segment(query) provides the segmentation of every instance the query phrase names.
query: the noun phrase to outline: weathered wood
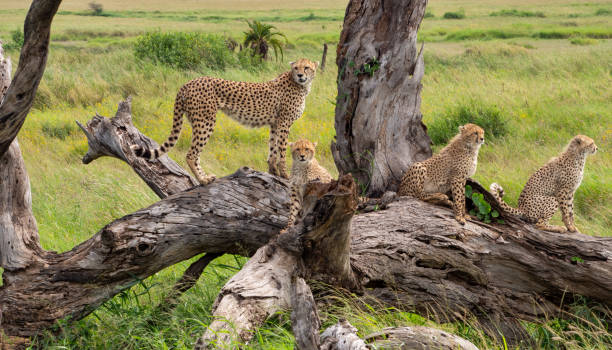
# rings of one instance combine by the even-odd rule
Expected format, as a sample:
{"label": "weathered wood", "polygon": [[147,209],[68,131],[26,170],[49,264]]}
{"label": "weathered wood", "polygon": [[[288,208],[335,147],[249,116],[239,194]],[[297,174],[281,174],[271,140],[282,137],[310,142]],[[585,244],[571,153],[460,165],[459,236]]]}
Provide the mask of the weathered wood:
{"label": "weathered wood", "polygon": [[421,121],[420,104],[421,79],[424,73],[423,50],[417,53],[417,31],[423,17],[427,0],[351,0],[347,7],[343,27],[338,45],[336,62],[338,67],[338,92],[335,115],[336,142],[332,144],[332,152],[339,173],[352,173],[362,190],[366,189],[368,197],[378,197],[386,191],[396,191],[406,169],[415,161],[421,161],[431,156],[430,140],[426,133],[426,128]]}
{"label": "weathered wood", "polygon": [[[326,184],[318,182],[307,184],[300,214],[294,224],[288,228],[274,240],[262,247],[222,289],[213,307],[213,315],[216,319],[209,326],[206,332],[198,341],[196,349],[207,349],[229,345],[236,341],[247,341],[251,338],[253,330],[258,327],[271,315],[280,310],[291,309],[293,302],[297,303],[299,313],[306,316],[310,310],[301,311],[305,305],[296,297],[295,293],[306,293],[303,288],[294,284],[297,274],[300,280],[303,275],[323,277],[324,281],[358,289],[353,273],[348,264],[348,226],[353,215],[356,198],[354,182],[349,174],[336,181]],[[345,245],[341,249],[325,247],[323,243],[331,243],[335,239]],[[304,334],[301,339],[304,346],[315,343],[317,338],[311,338]],[[320,266],[322,257],[332,258],[326,262],[331,265]],[[341,255],[338,259],[329,257],[330,252]],[[309,318],[303,324],[313,325]],[[312,328],[304,332],[312,334]]]}
{"label": "weathered wood", "polygon": [[10,57],[5,57],[2,42],[0,39],[0,106],[3,101],[5,95],[11,83],[12,66],[11,62]]}
{"label": "weathered wood", "polygon": [[435,349],[442,350],[479,350],[476,346],[470,342],[453,334],[438,329],[420,326],[414,327],[402,327],[386,328],[378,332],[369,335],[364,338],[366,342],[374,346],[375,349],[400,349],[423,350]]}
{"label": "weathered wood", "polygon": [[71,315],[72,319],[80,319],[117,293],[162,269],[201,253],[229,253],[249,255],[263,245],[286,225],[288,206],[287,188],[285,182],[274,177],[247,169],[241,169],[234,174],[220,179],[205,187],[200,186],[167,198],[151,206],[110,223],[88,240],[69,251],[61,254],[45,252],[30,260],[25,269],[5,270],[3,275],[4,285],[0,290],[3,330],[10,335],[30,336],[52,325],[57,320]]}
{"label": "weathered wood", "polygon": [[321,342],[322,340],[321,350],[367,350],[368,348],[363,340],[356,335],[357,329],[346,320],[340,320],[337,324],[326,329],[321,335]]}
{"label": "weathered wood", "polygon": [[24,41],[18,66],[13,80],[0,107],[0,156],[6,152],[21,128],[30,109],[39,83],[45,68],[47,57],[51,22],[62,0],[34,0],[31,5],[24,23]]}
{"label": "weathered wood", "polygon": [[138,144],[152,149],[158,146],[154,141],[147,137],[134,127],[131,118],[131,98],[129,97],[125,100],[120,102],[115,116],[109,119],[96,114],[84,127],[80,122],[76,122],[87,137],[89,149],[83,158],[83,163],[87,164],[96,159],[103,156],[110,156],[122,160],[132,167],[135,171],[160,198],[164,198],[172,194],[178,193],[199,184],[192,176],[166,155],[160,157],[154,161],[149,161],[135,155],[130,148],[131,145]]}
{"label": "weathered wood", "polygon": [[296,348],[300,350],[320,349],[320,341],[319,330],[321,325],[315,301],[309,286],[306,283],[303,278],[294,276],[292,283],[291,296],[291,305],[292,311],[291,316],[292,330],[295,337]]}

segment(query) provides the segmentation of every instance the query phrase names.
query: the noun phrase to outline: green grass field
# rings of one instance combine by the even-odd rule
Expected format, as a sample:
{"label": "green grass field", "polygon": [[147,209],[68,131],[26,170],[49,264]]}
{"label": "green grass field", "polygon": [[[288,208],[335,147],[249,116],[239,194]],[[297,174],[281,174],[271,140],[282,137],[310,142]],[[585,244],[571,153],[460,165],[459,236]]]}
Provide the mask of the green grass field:
{"label": "green grass field", "polygon": [[[118,101],[132,94],[134,123],[142,131],[159,142],[168,135],[175,93],[184,82],[203,74],[236,80],[259,81],[271,79],[288,68],[288,62],[302,56],[319,61],[324,41],[330,44],[327,71],[317,76],[303,117],[292,126],[290,140],[305,137],[319,144],[317,152],[322,164],[336,173],[329,146],[334,137],[334,105],[336,90],[335,46],[341,29],[346,1],[239,1],[174,1],[170,9],[168,1],[99,1],[104,7],[103,16],[91,16],[86,0],[64,1],[53,23],[49,60],[33,108],[19,136],[32,186],[33,205],[43,247],[62,252],[85,240],[110,221],[157,201],[156,197],[124,163],[114,159],[100,159],[87,166],[80,163],[88,143],[73,121],[87,122],[96,112],[106,116],[114,115]],[[584,134],[593,138],[601,151],[587,160],[584,179],[575,196],[576,224],[583,233],[612,237],[612,2],[600,0],[587,2],[558,0],[431,0],[418,38],[425,41],[426,74],[423,80],[422,113],[432,135],[445,134],[444,123],[467,111],[488,120],[492,110],[507,130],[497,137],[489,137],[481,151],[475,179],[487,186],[495,180],[505,187],[508,202],[514,205],[529,174],[561,151],[573,135]],[[210,320],[210,308],[219,289],[245,259],[225,256],[216,260],[194,288],[186,293],[177,309],[169,315],[156,315],[152,309],[188,265],[188,261],[165,270],[120,295],[74,326],[60,324],[62,331],[39,340],[46,347],[58,349],[104,349],[191,348]],[[289,38],[283,61],[271,61],[256,69],[240,68],[179,70],[136,58],[133,48],[138,36],[150,31],[173,31],[214,33],[241,41],[247,18],[273,24]],[[248,129],[220,114],[214,133],[201,158],[204,169],[219,176],[230,174],[243,165],[266,171],[268,129]],[[543,325],[526,324],[539,348],[603,349],[612,346],[607,324],[577,302],[574,322],[552,319]],[[391,325],[435,324],[413,314],[389,309],[367,312],[345,300],[346,306],[322,315],[325,326],[343,315],[365,334]],[[288,314],[281,314],[263,327],[248,348],[259,349],[293,348]],[[5,0],[0,3],[0,39],[10,45],[12,32],[22,27],[27,5],[21,0]],[[439,326],[472,340],[481,348],[502,349],[504,345],[484,336],[476,324],[468,322]],[[191,131],[187,126],[170,156],[183,165]],[[464,19],[444,19],[446,12],[463,13]],[[8,51],[16,68],[19,54],[15,49]],[[553,220],[560,224],[559,214]]]}

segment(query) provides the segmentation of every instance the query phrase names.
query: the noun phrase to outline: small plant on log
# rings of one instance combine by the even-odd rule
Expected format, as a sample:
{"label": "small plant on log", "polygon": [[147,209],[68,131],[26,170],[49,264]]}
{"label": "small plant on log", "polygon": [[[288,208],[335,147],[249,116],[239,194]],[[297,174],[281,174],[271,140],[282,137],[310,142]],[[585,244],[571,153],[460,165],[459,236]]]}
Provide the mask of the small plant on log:
{"label": "small plant on log", "polygon": [[484,195],[482,193],[474,192],[470,185],[466,185],[465,190],[465,194],[466,198],[470,199],[473,203],[474,208],[469,211],[469,214],[473,216],[486,223],[490,223],[494,220],[498,223],[504,224],[504,220],[498,219],[500,215],[497,210],[492,210],[491,205],[484,199]]}
{"label": "small plant on log", "polygon": [[[359,69],[355,69],[354,72],[354,76],[358,76],[362,74],[366,74],[372,77],[376,71],[380,68],[380,63],[377,58],[371,58],[366,61]],[[349,65],[352,68],[356,64],[352,61]],[[352,62],[352,67],[351,65]]]}

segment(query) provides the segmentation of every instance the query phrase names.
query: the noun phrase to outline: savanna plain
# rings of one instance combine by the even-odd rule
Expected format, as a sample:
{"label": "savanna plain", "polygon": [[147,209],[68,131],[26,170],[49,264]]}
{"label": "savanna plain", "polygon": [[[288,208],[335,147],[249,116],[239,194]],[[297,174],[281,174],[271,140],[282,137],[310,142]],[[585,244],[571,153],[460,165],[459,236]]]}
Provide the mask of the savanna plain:
{"label": "savanna plain", "polygon": [[[86,0],[64,0],[53,22],[49,58],[32,110],[18,138],[31,180],[33,204],[42,244],[48,250],[65,251],[85,240],[113,220],[159,200],[125,163],[105,157],[85,166],[80,162],[87,149],[87,140],[73,121],[87,122],[95,113],[113,117],[118,101],[132,95],[134,125],[160,143],[168,136],[174,99],[179,87],[190,79],[203,75],[248,81],[267,81],[289,68],[287,63],[301,57],[320,61],[323,43],[330,45],[326,70],[317,74],[302,117],[292,126],[290,140],[305,138],[318,142],[317,153],[320,163],[337,175],[329,146],[335,137],[334,122],[337,71],[335,53],[347,0],[303,1],[179,0],[97,1],[103,8],[96,16]],[[494,181],[504,186],[507,201],[514,206],[527,177],[563,149],[572,136],[582,133],[593,138],[601,151],[587,160],[583,181],[575,196],[576,227],[585,234],[612,237],[612,2],[567,0],[431,0],[419,33],[419,42],[424,42],[426,72],[423,81],[421,112],[436,151],[456,132],[456,127],[470,120],[485,127],[486,143],[481,150],[475,179],[486,186]],[[86,318],[75,323],[59,322],[57,331],[38,338],[37,346],[53,349],[189,349],[210,321],[212,303],[222,285],[245,263],[245,258],[226,255],[210,264],[196,286],[184,294],[175,310],[163,314],[155,312],[155,306],[192,261],[187,261],[167,269],[116,296]],[[523,323],[537,349],[610,349],[612,344],[609,328],[612,313],[576,298],[568,315],[553,315],[540,323]],[[337,292],[333,309],[320,311],[324,327],[346,317],[364,335],[388,326],[425,325],[441,328],[469,339],[482,349],[508,348],[504,341],[487,336],[469,316],[462,322],[441,325],[413,313],[356,302]],[[268,129],[246,129],[220,113],[215,130],[201,157],[204,170],[223,177],[244,166],[266,171]],[[214,52],[185,67],[165,62],[157,56],[137,53],[147,38],[167,33],[196,33]],[[216,44],[230,38],[241,44],[249,19],[273,25],[286,36],[282,54],[263,62]],[[18,0],[0,0],[0,36],[16,68],[19,57],[19,35],[30,2]],[[288,313],[280,313],[257,331],[248,349],[294,349]],[[184,156],[191,138],[188,126],[169,156],[185,167]],[[558,213],[552,221],[561,224]]]}

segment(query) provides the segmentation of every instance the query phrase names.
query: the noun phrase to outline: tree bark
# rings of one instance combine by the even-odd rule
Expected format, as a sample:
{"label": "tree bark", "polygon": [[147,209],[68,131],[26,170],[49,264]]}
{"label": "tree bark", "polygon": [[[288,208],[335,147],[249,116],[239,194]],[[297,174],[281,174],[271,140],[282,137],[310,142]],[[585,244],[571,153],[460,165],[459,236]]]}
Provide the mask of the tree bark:
{"label": "tree bark", "polygon": [[396,191],[406,169],[415,161],[421,161],[431,156],[430,140],[426,133],[426,128],[421,121],[420,104],[421,79],[424,73],[422,50],[418,53],[416,48],[417,32],[425,11],[427,0],[393,0],[389,1],[375,0],[351,0],[348,5],[337,50],[338,82],[338,93],[335,116],[336,141],[331,147],[335,162],[340,173],[352,173],[359,185],[360,191],[370,197],[378,197],[386,191]]}
{"label": "tree bark", "polygon": [[43,74],[47,58],[51,22],[62,0],[34,0],[31,5],[25,20],[24,29],[24,41],[18,66],[13,80],[0,107],[0,156],[6,152],[20,130],[32,104],[38,85]]}

